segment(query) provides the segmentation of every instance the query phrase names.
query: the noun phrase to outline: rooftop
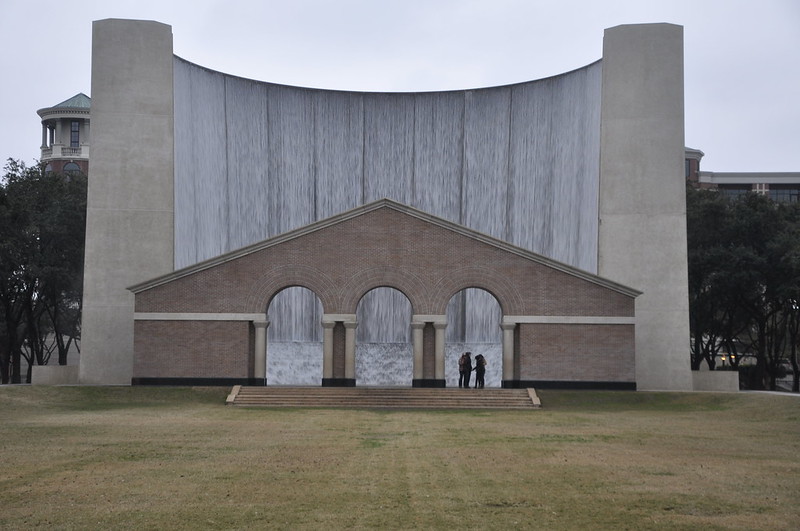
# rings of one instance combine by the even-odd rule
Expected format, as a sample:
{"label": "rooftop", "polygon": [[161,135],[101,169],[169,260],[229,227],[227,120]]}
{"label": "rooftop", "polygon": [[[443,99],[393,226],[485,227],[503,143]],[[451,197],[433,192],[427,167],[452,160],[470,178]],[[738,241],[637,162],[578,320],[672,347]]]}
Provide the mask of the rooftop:
{"label": "rooftop", "polygon": [[57,114],[61,114],[65,112],[69,113],[88,114],[91,107],[91,98],[82,93],[79,93],[74,96],[66,100],[51,107],[43,108],[38,110],[37,114],[43,118],[47,115]]}
{"label": "rooftop", "polygon": [[52,108],[85,108],[87,109],[91,107],[91,99],[83,93],[79,93],[74,96],[58,104],[53,106]]}

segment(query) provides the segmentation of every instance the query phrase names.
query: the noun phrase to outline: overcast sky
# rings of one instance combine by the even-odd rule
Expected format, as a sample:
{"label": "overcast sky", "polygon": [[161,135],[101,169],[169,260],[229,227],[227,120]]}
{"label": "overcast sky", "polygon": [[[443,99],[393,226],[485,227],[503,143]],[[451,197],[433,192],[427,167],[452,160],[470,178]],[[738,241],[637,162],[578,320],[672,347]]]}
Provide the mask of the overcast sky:
{"label": "overcast sky", "polygon": [[0,161],[12,157],[32,164],[40,156],[41,126],[36,110],[55,105],[80,92],[91,96],[91,21],[109,18],[156,20],[172,26],[175,55],[208,68],[257,80],[309,87],[366,91],[423,91],[477,88],[533,80],[573,70],[602,58],[603,29],[622,24],[668,22],[684,26],[685,50],[686,145],[704,151],[703,171],[800,171],[800,0],[330,0],[159,0],[0,0],[0,30],[5,48],[0,55],[0,98],[8,121],[0,130]]}

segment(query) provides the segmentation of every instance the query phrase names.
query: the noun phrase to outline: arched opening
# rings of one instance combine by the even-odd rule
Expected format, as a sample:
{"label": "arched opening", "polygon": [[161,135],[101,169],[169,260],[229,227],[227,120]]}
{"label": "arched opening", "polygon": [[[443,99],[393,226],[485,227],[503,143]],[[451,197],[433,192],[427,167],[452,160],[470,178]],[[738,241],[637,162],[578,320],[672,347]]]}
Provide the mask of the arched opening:
{"label": "arched opening", "polygon": [[[447,309],[447,327],[445,357],[445,378],[447,387],[458,387],[459,377],[458,360],[464,352],[471,351],[473,366],[476,355],[483,355],[486,361],[485,387],[502,387],[502,332],[500,328],[502,312],[499,302],[490,292],[479,288],[466,288],[451,296]],[[473,372],[470,379],[470,386],[475,385],[475,373]]]}
{"label": "arched opening", "polygon": [[356,381],[359,386],[411,386],[413,377],[413,357],[411,341],[411,324],[412,307],[407,297],[401,291],[388,287],[380,287],[367,292],[359,302],[356,313],[358,324],[356,336]]}
{"label": "arched opening", "polygon": [[276,294],[268,305],[267,317],[269,321],[267,348],[267,381],[269,385],[320,385],[323,372],[322,318],[323,310],[321,302],[314,292],[304,287],[295,286],[284,289]]}
{"label": "arched opening", "polygon": [[80,174],[81,170],[79,165],[73,162],[67,162],[63,167],[63,173],[69,175]]}

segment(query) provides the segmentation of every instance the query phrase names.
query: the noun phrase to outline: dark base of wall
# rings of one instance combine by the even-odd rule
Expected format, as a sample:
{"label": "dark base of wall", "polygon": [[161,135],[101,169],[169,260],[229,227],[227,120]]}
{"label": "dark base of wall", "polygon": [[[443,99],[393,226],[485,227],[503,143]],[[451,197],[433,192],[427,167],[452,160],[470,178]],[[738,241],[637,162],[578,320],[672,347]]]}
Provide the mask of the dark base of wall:
{"label": "dark base of wall", "polygon": [[445,380],[429,379],[416,379],[412,381],[412,388],[445,388],[446,384]]}
{"label": "dark base of wall", "polygon": [[502,383],[502,388],[511,388],[509,389],[522,388],[551,389],[582,390],[625,390],[636,391],[636,382],[594,381],[556,381],[534,380],[514,380],[510,381],[504,380]]}
{"label": "dark base of wall", "polygon": [[356,379],[340,378],[322,378],[322,387],[356,387]]}
{"label": "dark base of wall", "polygon": [[[501,386],[505,389],[535,388],[540,389],[602,390],[636,390],[636,382],[568,381],[521,380],[503,380]],[[267,382],[262,378],[176,378],[138,377],[131,380],[131,385],[172,386],[232,386],[236,385],[257,386],[266,386]],[[338,378],[322,378],[322,387],[356,387],[356,379]],[[412,380],[412,388],[446,388],[445,380],[427,379]]]}
{"label": "dark base of wall", "polygon": [[176,378],[154,377],[134,377],[131,381],[132,385],[178,386],[231,386],[235,385],[258,386],[266,386],[266,381],[262,378]]}

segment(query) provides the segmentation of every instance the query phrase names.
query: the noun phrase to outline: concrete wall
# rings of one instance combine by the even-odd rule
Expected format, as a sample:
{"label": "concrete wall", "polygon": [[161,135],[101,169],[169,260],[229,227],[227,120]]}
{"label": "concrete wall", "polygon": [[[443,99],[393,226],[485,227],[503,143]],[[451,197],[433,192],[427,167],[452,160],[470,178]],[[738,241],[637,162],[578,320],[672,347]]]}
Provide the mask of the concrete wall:
{"label": "concrete wall", "polygon": [[598,274],[645,292],[636,301],[636,380],[639,390],[687,390],[692,388],[688,348],[689,335],[684,160],[683,27],[667,24],[618,26],[607,30],[604,39],[601,125],[600,214]]}
{"label": "concrete wall", "polygon": [[129,384],[132,376],[133,346],[133,296],[126,288],[135,283],[171,271],[173,262],[173,133],[172,35],[170,26],[153,22],[109,19],[93,22],[92,75],[92,173],[88,190],[82,335],[82,353],[79,378],[81,383]]}
{"label": "concrete wall", "polygon": [[34,365],[32,369],[31,382],[32,385],[73,385],[78,383],[79,370],[79,366],[75,365],[43,365],[45,366]]}
{"label": "concrete wall", "polygon": [[738,371],[692,371],[693,387],[694,391],[727,392],[739,392],[739,375]]}

